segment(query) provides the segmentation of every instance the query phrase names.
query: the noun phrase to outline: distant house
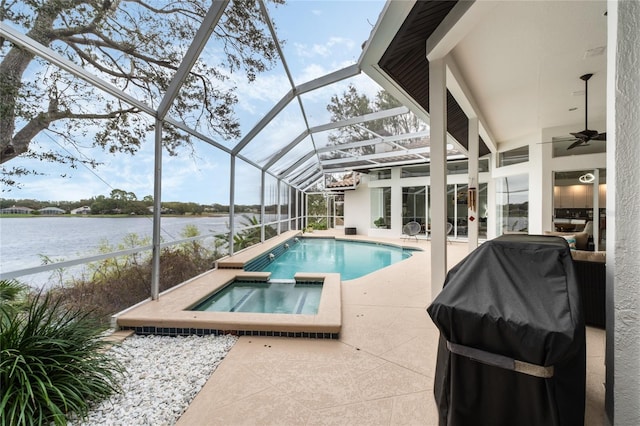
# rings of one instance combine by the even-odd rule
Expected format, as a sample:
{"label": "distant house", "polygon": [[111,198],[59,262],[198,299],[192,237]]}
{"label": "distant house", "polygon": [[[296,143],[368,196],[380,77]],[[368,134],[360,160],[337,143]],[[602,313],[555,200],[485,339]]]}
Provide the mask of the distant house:
{"label": "distant house", "polygon": [[0,210],[0,214],[29,214],[35,210],[30,208],[17,206],[13,206],[11,207],[5,208]]}
{"label": "distant house", "polygon": [[77,208],[70,211],[70,212],[72,215],[81,214],[90,214],[91,210],[92,209],[88,206],[84,206]]}
{"label": "distant house", "polygon": [[66,212],[65,210],[55,207],[46,207],[39,210],[39,212],[43,215],[56,215],[65,214]]}
{"label": "distant house", "polygon": [[[163,207],[161,207],[161,214],[169,214],[174,212],[172,211],[174,210]],[[150,213],[153,213],[154,211],[154,206],[148,206],[147,209]]]}

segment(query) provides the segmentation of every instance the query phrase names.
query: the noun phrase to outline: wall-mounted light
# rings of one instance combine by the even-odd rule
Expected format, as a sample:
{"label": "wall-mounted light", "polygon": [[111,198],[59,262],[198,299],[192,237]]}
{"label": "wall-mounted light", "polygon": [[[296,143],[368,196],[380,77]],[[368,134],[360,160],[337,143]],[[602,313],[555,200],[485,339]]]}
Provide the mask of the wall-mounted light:
{"label": "wall-mounted light", "polygon": [[591,173],[587,173],[583,175],[582,174],[579,178],[579,181],[582,183],[591,183],[595,180],[595,176]]}

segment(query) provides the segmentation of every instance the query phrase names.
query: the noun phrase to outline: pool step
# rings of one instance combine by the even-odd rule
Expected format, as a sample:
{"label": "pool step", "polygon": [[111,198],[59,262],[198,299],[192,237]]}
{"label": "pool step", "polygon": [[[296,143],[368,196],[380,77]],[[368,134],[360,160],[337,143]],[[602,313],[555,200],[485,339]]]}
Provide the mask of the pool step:
{"label": "pool step", "polygon": [[256,289],[250,289],[233,307],[228,311],[231,312],[235,312],[244,306],[249,298],[258,290]]}

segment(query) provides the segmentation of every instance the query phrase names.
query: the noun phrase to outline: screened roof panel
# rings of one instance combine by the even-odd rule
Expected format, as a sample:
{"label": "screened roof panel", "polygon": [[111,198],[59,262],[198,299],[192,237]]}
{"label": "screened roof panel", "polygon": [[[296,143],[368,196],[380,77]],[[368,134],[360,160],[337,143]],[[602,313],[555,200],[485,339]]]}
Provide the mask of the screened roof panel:
{"label": "screened roof panel", "polygon": [[[155,117],[166,117],[166,129],[175,128],[190,135],[196,145],[202,141],[214,147],[222,155],[235,155],[252,166],[300,187],[318,179],[318,174],[356,168],[363,170],[390,164],[406,164],[429,161],[429,127],[382,90],[380,86],[359,70],[358,58],[385,1],[344,2],[344,14],[324,13],[336,5],[332,2],[314,2],[311,8],[307,2],[289,2],[283,6],[260,2],[252,3],[252,17],[265,42],[276,42],[271,63],[266,71],[253,74],[242,66],[221,66],[233,46],[225,44],[217,35],[230,30],[226,15],[212,14],[221,3],[189,3],[189,7],[201,8],[199,18],[184,16],[185,38],[156,47],[178,59],[174,66],[164,71],[162,89],[147,90],[142,86],[112,83],[123,92],[110,100],[112,105],[135,99],[133,105],[145,113],[136,116],[152,125]],[[77,96],[76,106],[104,110],[104,95],[94,98]],[[215,114],[222,109],[230,109],[237,120],[237,127],[224,128],[225,124]],[[202,92],[211,90],[232,93],[232,98],[222,97],[219,103],[208,104]],[[84,67],[107,83],[114,80],[94,66]],[[131,15],[134,19],[141,4],[127,3]],[[91,79],[79,73],[81,85],[91,86]],[[70,54],[62,45],[54,45],[60,53]],[[197,100],[192,107],[184,107],[186,100]],[[264,6],[268,12],[270,22],[262,15]],[[230,1],[227,12],[238,5]],[[99,60],[110,60],[104,51]],[[189,19],[197,24],[186,29]],[[461,155],[456,151],[450,150],[449,155]],[[215,24],[208,26],[209,19],[215,19]],[[162,22],[161,26],[172,27],[170,23]],[[365,97],[366,102],[359,102],[358,97]]]}
{"label": "screened roof panel", "polygon": [[362,45],[369,37],[375,23],[385,4],[385,1],[360,0],[360,1],[341,2],[340,8],[342,13],[336,13],[335,3],[316,1],[309,7],[310,2],[302,1],[289,1],[284,6],[266,3],[269,14],[275,24],[279,39],[283,41],[282,50],[287,61],[295,85],[299,85],[315,78],[323,76],[357,62],[362,52]]}
{"label": "screened roof panel", "polygon": [[263,167],[270,159],[302,133],[306,130],[305,122],[297,102],[291,103],[265,126],[239,153]]}
{"label": "screened roof panel", "polygon": [[[273,43],[272,33],[266,24],[258,3],[242,4],[241,11],[247,22],[245,28],[239,29],[236,22],[239,5],[229,1],[223,13],[218,13],[223,3],[217,2],[211,6],[208,1],[202,12],[201,27],[196,26],[192,36],[192,44],[187,46],[183,55],[184,61],[173,76],[181,80],[172,83],[179,84],[177,95],[173,101],[169,115],[205,136],[213,139],[227,148],[233,148],[247,130],[251,128],[288,89],[286,79],[277,77],[284,75],[280,61],[263,58],[260,51],[248,51],[233,39],[244,36],[243,31],[251,32],[257,43]],[[236,124],[226,120],[226,111],[232,111],[232,119],[238,119]],[[266,93],[259,89],[268,84],[271,90]],[[263,66],[267,68],[266,74],[256,71]],[[168,86],[167,93],[171,95],[172,86]],[[185,108],[185,104],[199,107]],[[278,92],[279,87],[283,87],[282,93]],[[252,115],[259,117],[252,120]],[[184,28],[189,28],[185,23]]]}
{"label": "screened roof panel", "polygon": [[271,167],[271,170],[278,175],[296,163],[299,159],[303,158],[307,155],[312,154],[315,158],[315,150],[312,141],[311,136],[307,136],[290,149],[285,151],[280,158],[277,159]]}
{"label": "screened roof panel", "polygon": [[305,160],[295,164],[295,167],[287,169],[286,173],[289,179],[292,184],[296,185],[302,180],[307,177],[314,172],[320,169],[317,159],[312,155]]}
{"label": "screened roof panel", "polygon": [[337,81],[334,83],[314,90],[301,95],[302,102],[309,115],[309,124],[311,127],[320,126],[333,121],[331,112],[326,108],[332,104],[332,97],[342,98],[351,85],[357,89],[358,94],[367,96],[369,100],[373,101],[377,93],[383,89],[362,72],[352,77]]}

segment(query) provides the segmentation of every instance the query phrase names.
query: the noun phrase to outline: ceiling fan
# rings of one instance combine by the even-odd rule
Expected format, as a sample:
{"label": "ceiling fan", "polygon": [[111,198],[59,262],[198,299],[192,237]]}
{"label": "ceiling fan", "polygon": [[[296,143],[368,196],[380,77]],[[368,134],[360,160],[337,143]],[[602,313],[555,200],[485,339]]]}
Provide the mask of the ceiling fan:
{"label": "ceiling fan", "polygon": [[555,140],[558,141],[573,141],[568,147],[567,150],[569,150],[579,146],[588,146],[588,143],[593,140],[604,141],[606,140],[606,132],[600,133],[595,130],[589,130],[587,125],[588,117],[588,81],[594,74],[584,74],[579,78],[585,82],[585,129],[581,131],[573,133],[569,133],[574,137],[571,139],[567,139]]}

